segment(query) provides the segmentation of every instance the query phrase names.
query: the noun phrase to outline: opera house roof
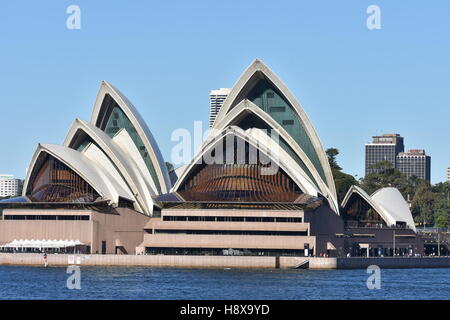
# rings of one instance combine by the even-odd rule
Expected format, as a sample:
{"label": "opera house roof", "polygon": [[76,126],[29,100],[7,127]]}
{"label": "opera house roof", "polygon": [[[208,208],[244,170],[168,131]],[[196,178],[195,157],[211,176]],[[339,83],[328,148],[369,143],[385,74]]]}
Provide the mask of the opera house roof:
{"label": "opera house roof", "polygon": [[[211,131],[198,152],[189,163],[171,172],[170,176],[158,146],[149,129],[133,104],[119,91],[107,82],[102,82],[93,109],[91,121],[75,120],[68,132],[63,145],[39,144],[32,158],[23,188],[23,195],[28,201],[37,202],[93,203],[104,202],[113,207],[125,204],[146,215],[151,216],[155,207],[160,206],[159,202],[171,199],[196,201],[265,202],[288,202],[309,201],[320,198],[335,212],[339,214],[335,187],[331,169],[318,135],[301,105],[283,82],[261,60],[255,60],[235,83],[218,114]],[[373,195],[371,202],[391,199],[389,194]],[[388,205],[383,212],[395,209]]]}
{"label": "opera house roof", "polygon": [[[209,194],[215,193],[218,198],[223,198],[225,192],[230,200],[250,198],[270,192],[273,199],[274,194],[284,195],[288,192],[299,193],[323,197],[328,203],[331,209],[338,213],[338,207],[334,182],[328,160],[317,134],[301,105],[281,80],[261,60],[255,60],[241,76],[232,88],[221,108],[214,123],[210,134],[205,140],[199,152],[185,168],[173,186],[172,191],[193,190]],[[244,141],[251,148],[255,148],[280,169],[273,176],[277,182],[273,182],[268,179],[258,175],[258,165],[248,168],[235,168],[235,172],[231,173],[232,168],[224,166],[218,168],[211,165],[205,166],[200,159],[217,150],[217,145],[225,145],[227,137],[235,137],[235,141]],[[243,163],[249,163],[247,157]]]}
{"label": "opera house roof", "polygon": [[404,223],[412,230],[416,231],[415,224],[410,210],[407,203],[398,189],[392,187],[382,188],[376,191],[371,195],[367,194],[363,189],[357,186],[352,186],[348,191],[342,202],[342,207],[345,209],[350,203],[352,198],[359,198],[366,202],[383,220],[388,226],[394,226],[398,223]]}
{"label": "opera house roof", "polygon": [[147,215],[151,215],[156,204],[154,198],[158,195],[169,191],[171,186],[168,172],[159,148],[146,124],[130,101],[123,96],[120,92],[107,82],[102,82],[94,107],[90,123],[76,118],[69,131],[62,146],[58,145],[40,144],[31,161],[23,189],[23,195],[33,202],[57,202],[92,203],[103,200],[113,207],[126,203],[138,211]]}

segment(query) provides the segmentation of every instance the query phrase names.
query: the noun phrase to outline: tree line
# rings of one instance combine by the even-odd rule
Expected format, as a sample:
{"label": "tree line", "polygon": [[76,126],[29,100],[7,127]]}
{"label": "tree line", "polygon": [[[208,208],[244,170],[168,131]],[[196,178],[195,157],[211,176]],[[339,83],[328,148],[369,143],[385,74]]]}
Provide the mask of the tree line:
{"label": "tree line", "polygon": [[335,182],[338,200],[340,204],[351,186],[357,185],[370,194],[381,188],[388,187],[394,187],[398,189],[410,205],[411,212],[417,225],[424,226],[433,226],[446,229],[449,225],[450,215],[450,183],[446,182],[433,185],[424,180],[414,176],[408,177],[397,169],[393,167],[389,161],[382,161],[375,164],[373,166],[375,172],[367,175],[363,178],[356,180],[354,176],[342,172],[342,168],[338,164],[336,158],[340,152],[335,148],[329,148],[326,151]]}

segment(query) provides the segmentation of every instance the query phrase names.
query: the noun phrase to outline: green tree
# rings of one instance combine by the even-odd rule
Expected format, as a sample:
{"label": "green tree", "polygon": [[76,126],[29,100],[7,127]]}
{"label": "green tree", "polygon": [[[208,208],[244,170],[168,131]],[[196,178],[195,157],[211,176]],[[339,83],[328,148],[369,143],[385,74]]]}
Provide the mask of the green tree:
{"label": "green tree", "polygon": [[[411,212],[416,223],[424,225],[434,225],[442,227],[447,227],[450,223],[450,183],[439,183],[435,185],[430,185],[430,183],[415,176],[408,177],[397,169],[393,167],[389,161],[381,161],[371,166],[375,172],[367,175],[361,180],[359,184],[367,193],[371,194],[382,188],[389,187],[393,187],[398,189],[406,200],[411,203]],[[338,149],[334,148],[326,149],[326,151],[335,182],[338,199],[340,204],[351,185],[359,185],[353,176],[343,173],[336,160],[339,153]]]}
{"label": "green tree", "polygon": [[376,191],[382,188],[387,187],[393,187],[398,189],[407,200],[408,196],[408,192],[412,192],[407,177],[397,169],[393,168],[391,163],[388,161],[381,161],[371,166],[371,168],[376,169],[376,172],[366,175],[361,181],[361,186],[367,193],[371,194]]}
{"label": "green tree", "polygon": [[426,184],[421,184],[417,190],[414,196],[412,203],[412,213],[415,220],[418,223],[425,225],[433,223],[434,218],[433,213],[435,206],[435,202],[437,199],[437,194],[433,192],[430,187]]}
{"label": "green tree", "polygon": [[339,150],[335,148],[330,148],[326,150],[326,152],[330,166],[332,171],[335,184],[338,201],[339,205],[341,203],[347,192],[352,185],[358,185],[357,181],[352,175],[342,172],[342,169],[337,163],[336,157],[339,155]]}
{"label": "green tree", "polygon": [[415,222],[421,224],[433,224],[438,216],[445,216],[449,214],[448,195],[450,188],[448,184],[439,184],[433,187],[426,181],[414,176],[407,177],[397,169],[392,167],[391,163],[387,161],[382,161],[373,165],[372,168],[377,170],[373,173],[369,174],[361,180],[361,187],[370,194],[381,188],[390,187],[394,187],[398,189],[406,200],[412,203],[411,209]]}
{"label": "green tree", "polygon": [[438,228],[448,228],[449,226],[449,220],[448,216],[440,215],[436,218],[435,225]]}
{"label": "green tree", "polygon": [[374,169],[379,172],[386,173],[392,173],[393,171],[394,170],[391,162],[387,160],[383,160],[369,166],[372,169]]}
{"label": "green tree", "polygon": [[332,170],[336,170],[341,171],[342,169],[337,163],[336,158],[339,153],[339,150],[335,148],[328,148],[326,151],[326,152],[330,166]]}
{"label": "green tree", "polygon": [[26,180],[23,179],[19,180],[18,187],[18,194],[21,195],[22,195],[22,194],[24,183],[24,181]]}
{"label": "green tree", "polygon": [[174,168],[173,164],[169,162],[166,161],[165,164],[168,171],[169,172],[173,170]]}
{"label": "green tree", "polygon": [[433,204],[433,212],[435,224],[436,227],[443,228],[448,227],[448,223],[450,216],[449,196],[450,194],[450,185],[447,183],[440,183],[431,187],[432,192],[435,192],[436,198]]}

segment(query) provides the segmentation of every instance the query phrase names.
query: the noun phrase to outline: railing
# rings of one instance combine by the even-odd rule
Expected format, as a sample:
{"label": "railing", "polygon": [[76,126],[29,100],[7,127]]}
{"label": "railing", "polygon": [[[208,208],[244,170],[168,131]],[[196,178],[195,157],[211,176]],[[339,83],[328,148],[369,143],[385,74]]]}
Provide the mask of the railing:
{"label": "railing", "polygon": [[446,228],[427,227],[426,227],[419,227],[415,229],[417,229],[417,232],[424,233],[437,233],[438,231],[442,233],[450,233],[450,227]]}
{"label": "railing", "polygon": [[405,225],[389,226],[387,226],[381,223],[366,223],[355,221],[346,221],[345,223],[345,227],[348,228],[361,228],[390,229],[409,229],[409,227]]}

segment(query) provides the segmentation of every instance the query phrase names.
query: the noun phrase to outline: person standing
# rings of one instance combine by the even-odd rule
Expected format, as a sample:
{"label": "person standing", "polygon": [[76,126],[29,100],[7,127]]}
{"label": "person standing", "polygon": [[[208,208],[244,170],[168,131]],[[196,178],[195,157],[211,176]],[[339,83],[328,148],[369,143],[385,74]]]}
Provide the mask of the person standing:
{"label": "person standing", "polygon": [[44,253],[43,257],[44,261],[44,266],[47,267],[48,266],[47,253]]}

